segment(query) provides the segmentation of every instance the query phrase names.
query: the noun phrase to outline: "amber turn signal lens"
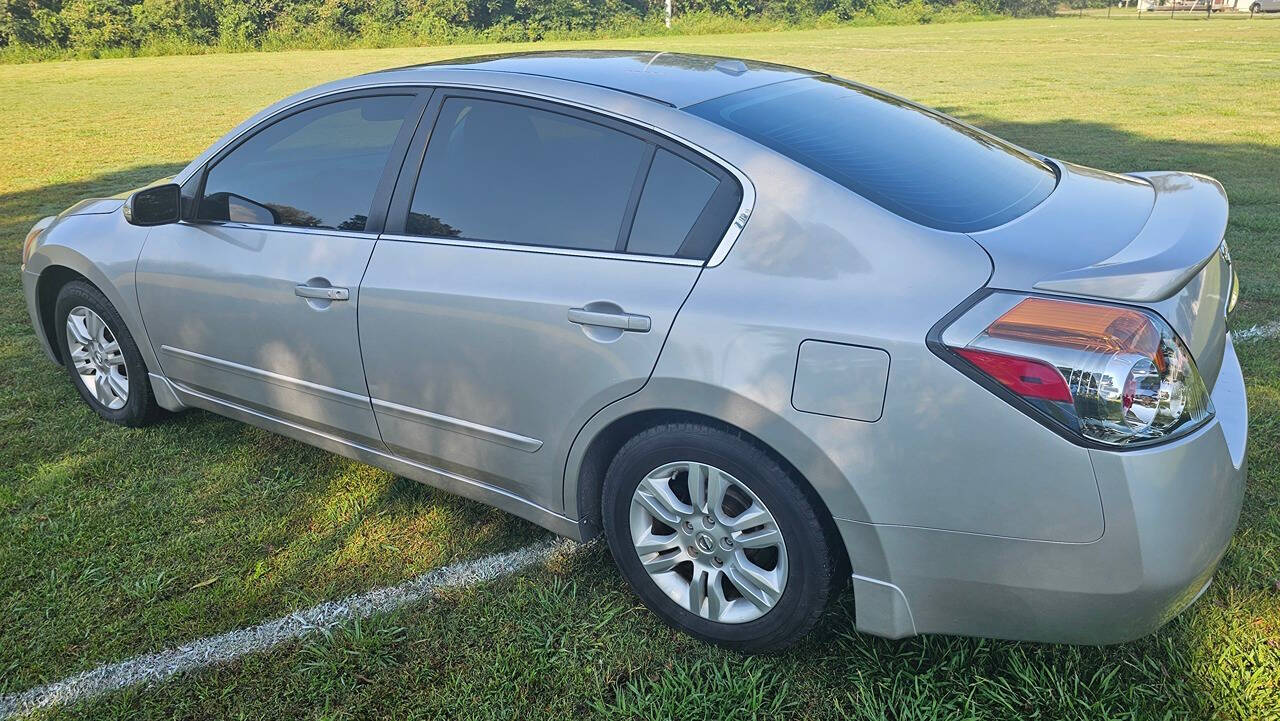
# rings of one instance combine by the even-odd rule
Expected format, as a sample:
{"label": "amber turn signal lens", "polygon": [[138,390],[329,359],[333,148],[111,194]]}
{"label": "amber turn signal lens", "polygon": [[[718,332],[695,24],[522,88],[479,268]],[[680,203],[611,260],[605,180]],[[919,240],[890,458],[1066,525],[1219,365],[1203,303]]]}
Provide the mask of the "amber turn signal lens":
{"label": "amber turn signal lens", "polygon": [[1019,341],[1027,341],[1103,353],[1134,353],[1150,359],[1163,371],[1163,359],[1159,353],[1161,334],[1146,314],[1137,310],[1123,307],[1035,297],[1024,299],[994,322],[985,332],[991,337]]}

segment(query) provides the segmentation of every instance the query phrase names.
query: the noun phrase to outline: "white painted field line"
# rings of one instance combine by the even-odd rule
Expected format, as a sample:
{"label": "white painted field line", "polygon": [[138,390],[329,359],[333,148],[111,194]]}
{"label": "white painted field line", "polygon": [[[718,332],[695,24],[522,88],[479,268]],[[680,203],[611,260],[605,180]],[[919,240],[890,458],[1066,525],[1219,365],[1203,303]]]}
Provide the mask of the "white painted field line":
{"label": "white painted field line", "polygon": [[515,551],[487,556],[438,568],[398,585],[357,594],[337,602],[326,602],[259,625],[200,639],[177,648],[140,656],[122,662],[110,664],[23,692],[0,696],[0,719],[49,707],[70,704],[135,685],[160,682],[181,673],[228,662],[249,653],[264,651],[285,642],[338,626],[350,620],[390,611],[433,597],[442,591],[494,580],[571,550],[576,544],[561,539],[536,543]]}
{"label": "white painted field line", "polygon": [[1280,321],[1272,321],[1267,323],[1254,325],[1249,328],[1239,330],[1232,333],[1232,337],[1235,342],[1243,342],[1280,336]]}

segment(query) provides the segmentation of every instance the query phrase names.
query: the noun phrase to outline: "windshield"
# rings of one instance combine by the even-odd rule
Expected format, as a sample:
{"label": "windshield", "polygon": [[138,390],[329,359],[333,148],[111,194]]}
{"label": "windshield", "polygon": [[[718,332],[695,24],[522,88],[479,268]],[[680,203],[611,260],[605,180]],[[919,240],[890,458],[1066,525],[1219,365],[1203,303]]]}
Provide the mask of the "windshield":
{"label": "windshield", "polygon": [[1049,166],[999,139],[889,95],[827,77],[787,81],[743,91],[687,107],[687,111],[735,131],[802,164],[905,219],[940,230],[966,232],[986,230],[1017,218],[1044,200],[1055,188],[1057,176]]}

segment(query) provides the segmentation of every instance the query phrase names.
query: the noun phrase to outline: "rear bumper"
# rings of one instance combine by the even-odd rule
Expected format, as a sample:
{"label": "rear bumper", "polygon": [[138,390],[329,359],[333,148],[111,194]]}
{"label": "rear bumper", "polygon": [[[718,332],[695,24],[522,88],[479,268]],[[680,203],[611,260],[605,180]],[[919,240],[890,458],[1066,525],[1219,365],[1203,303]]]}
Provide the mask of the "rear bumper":
{"label": "rear bumper", "polygon": [[854,578],[858,628],[891,638],[920,633],[943,633],[1053,642],[1104,644],[1130,640],[1150,633],[1188,606],[1205,590],[1233,535],[1242,505],[1246,472],[1247,410],[1242,373],[1232,345],[1228,342],[1213,396],[1216,418],[1188,437],[1156,448],[1126,452],[1090,451],[1104,511],[1105,529],[1101,538],[1091,543],[1046,542],[842,520],[837,523],[853,558],[872,559],[873,568],[858,567]]}

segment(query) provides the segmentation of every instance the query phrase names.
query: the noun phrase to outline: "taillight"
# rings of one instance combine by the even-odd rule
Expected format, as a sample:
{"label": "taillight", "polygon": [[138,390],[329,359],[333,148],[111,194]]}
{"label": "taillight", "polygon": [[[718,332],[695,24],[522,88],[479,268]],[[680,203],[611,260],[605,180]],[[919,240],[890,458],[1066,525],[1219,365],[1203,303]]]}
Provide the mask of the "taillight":
{"label": "taillight", "polygon": [[1055,423],[1090,440],[1116,446],[1156,441],[1187,433],[1212,416],[1212,405],[1189,351],[1163,319],[1147,310],[1109,304],[1044,297],[995,294],[996,299],[981,312],[1000,313],[967,341],[948,330],[943,334],[946,347],[963,361]]}

